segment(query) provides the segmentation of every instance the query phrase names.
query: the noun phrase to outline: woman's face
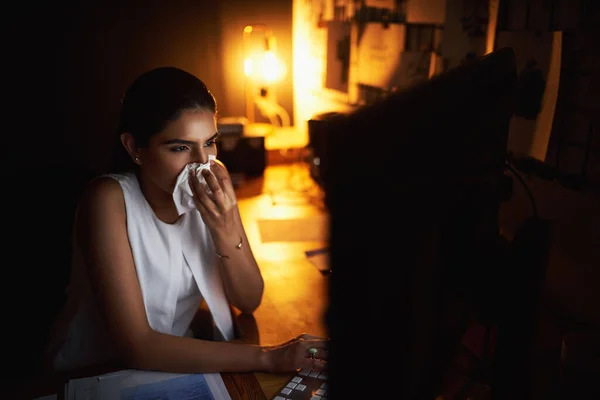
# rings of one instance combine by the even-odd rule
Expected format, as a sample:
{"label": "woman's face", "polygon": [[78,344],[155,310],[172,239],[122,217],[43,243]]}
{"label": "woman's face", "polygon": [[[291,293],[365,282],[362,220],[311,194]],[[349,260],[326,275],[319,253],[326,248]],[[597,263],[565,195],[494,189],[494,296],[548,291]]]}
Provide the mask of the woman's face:
{"label": "woman's face", "polygon": [[215,116],[212,112],[203,110],[188,110],[183,112],[178,119],[170,123],[159,133],[151,137],[147,147],[139,149],[140,167],[140,172],[146,178],[152,181],[155,185],[171,194],[175,186],[177,177],[188,163],[207,163],[209,155],[217,156],[217,149],[216,142],[218,135]]}

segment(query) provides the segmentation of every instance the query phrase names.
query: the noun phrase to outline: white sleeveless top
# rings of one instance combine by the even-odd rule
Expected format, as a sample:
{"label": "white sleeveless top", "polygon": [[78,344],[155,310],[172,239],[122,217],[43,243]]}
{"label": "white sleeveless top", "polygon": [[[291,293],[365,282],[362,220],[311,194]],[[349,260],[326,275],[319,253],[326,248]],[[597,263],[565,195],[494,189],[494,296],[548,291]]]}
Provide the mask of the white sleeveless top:
{"label": "white sleeveless top", "polygon": [[[204,297],[222,339],[229,340],[234,338],[232,319],[229,304],[226,298],[211,236],[198,211],[187,212],[174,224],[166,224],[158,219],[145,198],[134,173],[106,175],[119,182],[124,194],[128,236],[142,293],[149,325],[156,331],[179,336],[188,335],[190,324]],[[70,323],[65,343],[54,359],[54,369],[60,371],[105,362],[113,359],[116,354],[93,298],[82,257],[75,236],[73,242],[73,261],[70,284],[67,290],[68,301],[77,303],[77,311]]]}

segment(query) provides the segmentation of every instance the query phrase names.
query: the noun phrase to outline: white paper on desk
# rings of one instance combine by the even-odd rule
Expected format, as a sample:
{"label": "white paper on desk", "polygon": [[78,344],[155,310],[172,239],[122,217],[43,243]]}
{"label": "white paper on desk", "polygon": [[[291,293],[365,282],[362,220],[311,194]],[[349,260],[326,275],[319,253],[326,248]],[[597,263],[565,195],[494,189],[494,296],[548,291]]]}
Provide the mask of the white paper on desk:
{"label": "white paper on desk", "polygon": [[180,400],[231,400],[230,396],[220,374],[175,374],[149,371],[125,370],[97,377],[97,396],[94,400],[144,400],[157,399]]}

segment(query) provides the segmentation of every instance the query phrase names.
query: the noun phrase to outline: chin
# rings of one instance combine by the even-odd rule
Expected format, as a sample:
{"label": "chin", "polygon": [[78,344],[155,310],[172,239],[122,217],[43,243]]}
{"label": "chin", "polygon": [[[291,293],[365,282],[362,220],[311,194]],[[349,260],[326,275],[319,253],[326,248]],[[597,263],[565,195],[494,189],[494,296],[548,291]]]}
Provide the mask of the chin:
{"label": "chin", "polygon": [[168,178],[164,176],[159,181],[158,179],[154,181],[155,185],[160,189],[169,195],[172,194],[176,185],[177,175],[172,176]]}
{"label": "chin", "polygon": [[175,188],[176,184],[177,176],[175,176],[167,183],[161,186],[166,193],[172,194]]}

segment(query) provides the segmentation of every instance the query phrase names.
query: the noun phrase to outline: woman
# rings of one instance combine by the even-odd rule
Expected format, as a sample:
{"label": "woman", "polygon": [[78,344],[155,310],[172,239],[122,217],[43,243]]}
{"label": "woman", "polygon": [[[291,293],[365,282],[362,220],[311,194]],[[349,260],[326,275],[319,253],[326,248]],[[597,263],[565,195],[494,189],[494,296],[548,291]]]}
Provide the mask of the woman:
{"label": "woman", "polygon": [[[123,99],[119,129],[120,151],[116,160],[124,169],[95,179],[89,184],[80,200],[74,226],[73,266],[66,307],[58,318],[47,354],[55,370],[66,370],[88,365],[118,362],[122,367],[184,373],[238,372],[251,371],[284,372],[302,368],[322,369],[326,355],[325,340],[304,334],[278,346],[262,346],[228,342],[234,337],[230,305],[245,313],[252,313],[260,304],[263,292],[263,280],[244,231],[231,181],[226,168],[216,159],[216,101],[203,82],[191,74],[171,66],[152,70],[140,76],[128,89]],[[207,304],[217,329],[217,337],[207,341],[191,337],[190,324],[202,301]],[[191,190],[189,199],[193,209],[187,211],[178,203],[186,190]],[[317,348],[316,358],[308,352],[311,348]]]}

